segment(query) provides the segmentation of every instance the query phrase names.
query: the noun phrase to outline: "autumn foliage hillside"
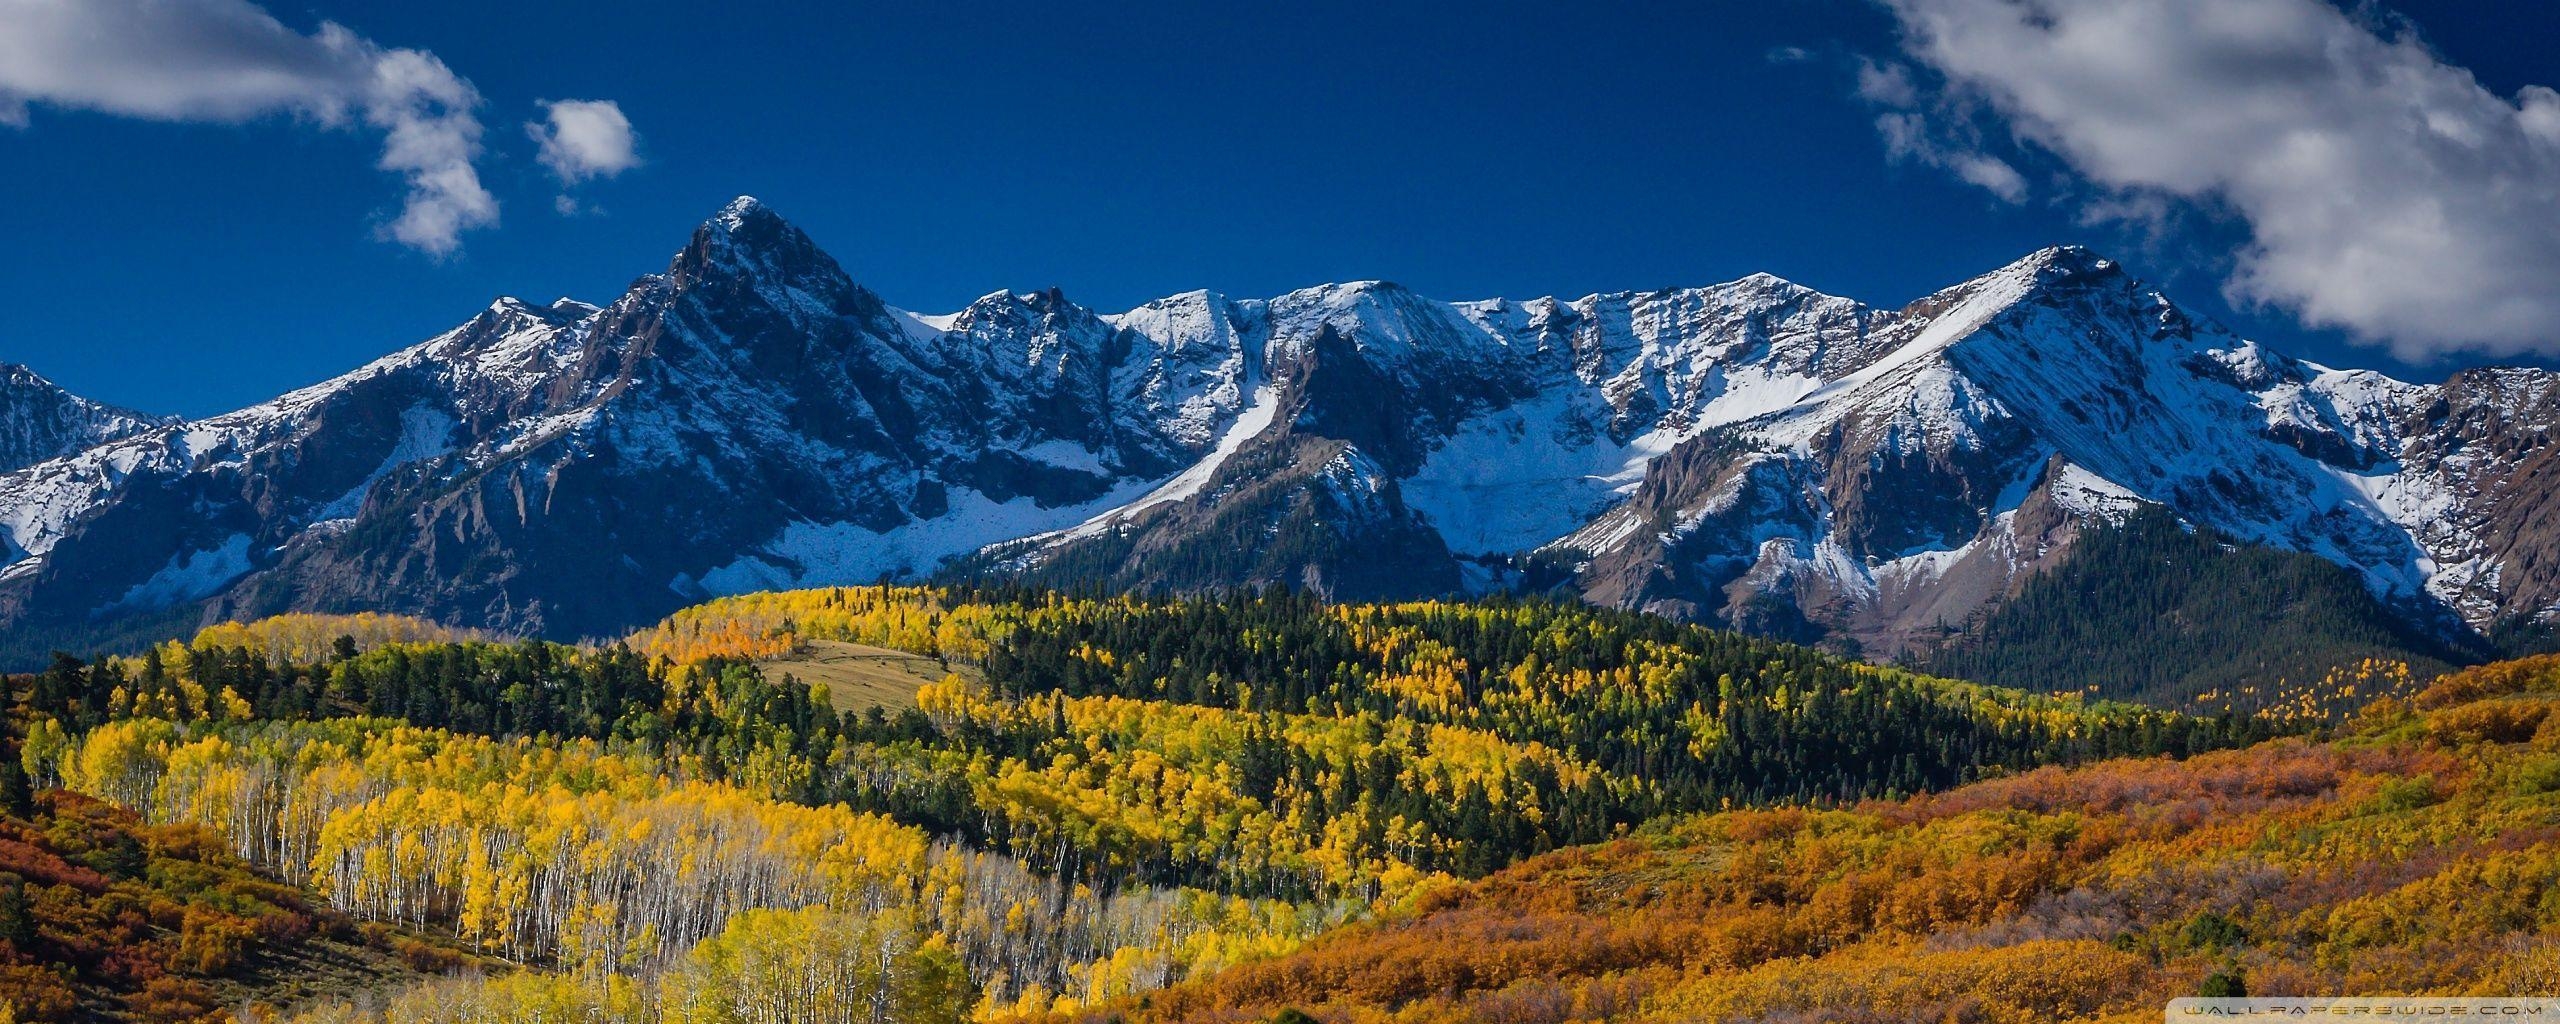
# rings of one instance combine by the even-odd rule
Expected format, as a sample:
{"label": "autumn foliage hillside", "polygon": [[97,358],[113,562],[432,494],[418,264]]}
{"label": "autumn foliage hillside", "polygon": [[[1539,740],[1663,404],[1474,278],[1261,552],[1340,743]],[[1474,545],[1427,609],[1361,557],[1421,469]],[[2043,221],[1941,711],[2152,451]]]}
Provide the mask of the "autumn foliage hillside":
{"label": "autumn foliage hillside", "polygon": [[444,970],[472,961],[458,953],[314,906],[302,890],[258,872],[231,854],[219,835],[193,825],[146,825],[131,811],[57,789],[37,795],[0,818],[0,1004],[18,1021],[228,1021],[239,1006],[276,1006],[415,978],[419,969]]}
{"label": "autumn foliage hillside", "polygon": [[2322,744],[2291,738],[2186,759],[2144,758],[2034,771],[1936,794],[1839,810],[1750,810],[1663,819],[1620,841],[1554,852],[1427,899],[1414,911],[1335,932],[1290,955],[1247,965],[1082,1019],[1163,1022],[1259,1022],[1294,1008],[1325,1022],[1560,1024],[1567,1021],[2157,1021],[2165,1000],[2237,981],[2249,994],[2551,994],[2560,986],[2560,658],[2534,658],[2455,673],[2408,702],[2378,702],[2347,736]]}
{"label": "autumn foliage hillside", "polygon": [[[610,647],[438,638],[405,623],[271,622],[221,628],[125,656],[59,659],[20,679],[28,774],[148,815],[212,828],[237,855],[350,914],[554,973],[403,992],[389,1010],[342,1003],[348,1019],[419,1020],[427,1007],[490,1009],[530,999],[568,999],[609,1019],[702,1019],[664,985],[691,978],[742,1000],[800,991],[802,1015],[850,998],[917,998],[905,1021],[943,1021],[942,1002],[996,1017],[1103,1005],[1293,949],[1310,936],[1553,849],[1608,840],[1655,816],[1737,806],[1831,806],[2125,754],[2214,750],[2265,736],[2282,723],[2019,693],[1937,679],[1646,616],[1534,600],[1337,606],[1286,593],[1183,599],[1062,595],[1026,589],[871,587],[750,595],[710,603]],[[846,709],[772,660],[819,641],[893,648],[951,668],[898,713]],[[796,985],[797,967],[724,975],[725,956],[803,964],[806,950],[767,947],[803,925],[892,957],[820,994]],[[824,909],[832,918],[798,925],[773,916]]]}

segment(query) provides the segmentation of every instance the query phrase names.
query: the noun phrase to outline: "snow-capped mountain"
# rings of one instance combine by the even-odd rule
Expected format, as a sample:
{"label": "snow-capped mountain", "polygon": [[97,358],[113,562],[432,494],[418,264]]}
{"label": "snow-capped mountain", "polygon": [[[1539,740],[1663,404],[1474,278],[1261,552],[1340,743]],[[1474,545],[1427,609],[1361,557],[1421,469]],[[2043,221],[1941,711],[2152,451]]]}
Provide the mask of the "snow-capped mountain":
{"label": "snow-capped mountain", "polygon": [[63,456],[174,421],[93,401],[72,393],[20,364],[0,364],[0,473]]}
{"label": "snow-capped mountain", "polygon": [[1287,584],[1349,597],[1559,586],[1604,603],[1758,628],[1844,635],[1887,653],[1997,602],[2089,531],[2148,503],[2258,543],[2316,554],[2355,569],[2386,602],[2478,629],[2546,615],[2560,596],[2547,450],[2560,392],[2542,370],[2473,371],[2431,386],[2289,360],[2184,313],[2116,264],[2080,249],[2055,248],[1895,310],[1872,307],[1761,275],[1711,287],[1522,301],[1440,302],[1381,281],[1328,285],[1261,300],[1194,292],[1103,315],[1052,292],[990,294],[955,314],[923,315],[888,306],[766,206],[741,198],[700,227],[670,265],[604,306],[500,300],[459,327],[337,378],[222,417],[103,430],[0,477],[0,623],[19,638],[294,609],[387,609],[554,637],[608,635],[708,594],[963,571],[1166,589]]}

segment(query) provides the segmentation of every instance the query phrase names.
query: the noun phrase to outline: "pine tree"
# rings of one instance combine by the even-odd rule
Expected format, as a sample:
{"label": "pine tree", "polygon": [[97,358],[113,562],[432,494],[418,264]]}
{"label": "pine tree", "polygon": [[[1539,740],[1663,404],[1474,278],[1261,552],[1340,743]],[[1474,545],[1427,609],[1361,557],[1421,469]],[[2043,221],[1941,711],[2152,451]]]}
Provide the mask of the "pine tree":
{"label": "pine tree", "polygon": [[24,879],[13,873],[0,873],[0,940],[6,940],[22,953],[31,951],[37,936]]}
{"label": "pine tree", "polygon": [[0,744],[0,812],[13,818],[24,819],[32,817],[34,813],[33,791],[16,749],[16,743]]}

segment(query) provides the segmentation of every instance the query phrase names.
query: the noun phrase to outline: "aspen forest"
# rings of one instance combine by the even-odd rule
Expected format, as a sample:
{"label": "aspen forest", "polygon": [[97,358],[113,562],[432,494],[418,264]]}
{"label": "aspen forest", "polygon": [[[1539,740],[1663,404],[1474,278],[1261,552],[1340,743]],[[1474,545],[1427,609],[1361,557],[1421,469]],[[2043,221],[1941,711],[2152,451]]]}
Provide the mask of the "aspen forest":
{"label": "aspen forest", "polygon": [[1188,1022],[1315,1019],[1332,1022],[1796,1021],[2156,1023],[2169,999],[2200,994],[2548,995],[2560,985],[2560,662],[2547,656],[2462,671],[2406,700],[2381,698],[2327,740],[2288,736],[2239,750],[2048,767],[1926,795],[1828,808],[1792,806],[1666,816],[1613,841],[1542,855],[1327,935],[1293,952],[1094,1011],[1050,1015],[1050,1022]]}
{"label": "aspen forest", "polygon": [[[1430,1007],[1428,1019],[1567,1021],[1691,1006],[1659,971],[1699,950],[1658,944],[1620,965],[1527,1015],[1490,1011],[1473,969],[1371,989],[1269,979],[1431,922],[1558,865],[1606,864],[1644,850],[1704,851],[1735,822],[1857,822],[1888,846],[1918,811],[2070,771],[2147,776],[2303,744],[2342,727],[2280,706],[2206,716],[1949,681],[1658,618],[1541,601],[1330,604],[1284,592],[1187,599],[1085,596],[1015,588],[864,587],[747,595],[694,607],[608,645],[499,640],[393,619],[300,616],[216,627],[131,654],[57,658],[43,671],[12,678],[14,773],[30,814],[125,815],[151,857],[178,850],[254,879],[257,893],[378,966],[373,981],[275,998],[203,971],[180,1000],[159,980],[53,988],[0,971],[0,998],[19,1019],[394,1021],[1251,1020],[1306,1003],[1330,1021]],[[856,644],[929,660],[943,671],[900,706],[840,707],[793,668],[821,644]],[[2065,877],[2044,861],[2017,878],[1970,878],[1943,900],[1996,888],[1995,907],[1916,911],[1915,939],[1950,920],[1989,922]],[[1813,955],[1877,925],[1872,894],[1816,941],[1772,922],[1731,965]],[[2063,827],[2016,823],[1938,850],[2079,849]],[[1709,887],[1677,912],[1736,923],[1771,880]],[[128,940],[153,950],[209,932],[181,907],[145,920]],[[2411,754],[2390,763],[2452,786],[2455,769]],[[1847,871],[1847,850],[1784,853]]]}

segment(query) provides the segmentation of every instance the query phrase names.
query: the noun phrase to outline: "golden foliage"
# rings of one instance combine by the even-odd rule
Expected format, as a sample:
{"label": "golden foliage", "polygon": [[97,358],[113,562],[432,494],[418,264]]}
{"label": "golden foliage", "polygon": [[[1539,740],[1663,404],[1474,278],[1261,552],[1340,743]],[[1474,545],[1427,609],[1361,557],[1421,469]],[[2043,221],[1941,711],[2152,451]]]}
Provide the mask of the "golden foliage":
{"label": "golden foliage", "polygon": [[349,638],[359,652],[397,643],[452,642],[476,638],[480,634],[410,617],[366,612],[348,615],[286,614],[244,623],[224,622],[203,628],[184,648],[240,648],[264,655],[271,664],[318,662],[333,656],[339,637]]}
{"label": "golden foliage", "polygon": [[894,649],[955,662],[974,663],[984,658],[990,642],[1001,637],[1011,616],[1038,612],[994,605],[955,603],[938,587],[874,586],[757,593],[723,598],[684,609],[657,624],[632,635],[626,643],[645,656],[687,663],[715,657],[755,661],[792,654],[802,640],[833,640]]}
{"label": "golden foliage", "polygon": [[[510,961],[547,964],[584,978],[649,977],[683,963],[703,939],[760,921],[752,911],[826,908],[858,918],[856,935],[906,934],[957,959],[967,980],[1007,1006],[1048,1010],[1138,992],[1255,957],[1286,951],[1339,913],[1188,890],[1065,891],[1007,858],[936,844],[919,829],[842,807],[784,803],[735,786],[669,777],[655,759],[634,759],[589,742],[497,740],[374,720],[184,727],[158,719],[113,721],[60,748],[49,767],[69,788],[141,808],[154,819],[213,827],[242,856],[311,886],[334,910],[453,939]],[[611,1003],[611,991],[558,992],[512,981],[489,999],[553,998]],[[912,927],[874,917],[917,910]]]}
{"label": "golden foliage", "polygon": [[1656,822],[1625,841],[1566,850],[1421,899],[1409,911],[1332,933],[1299,950],[1110,1008],[1130,1021],[1252,1021],[1297,1006],[1328,1022],[1821,1021],[2123,1022],[2157,1020],[2162,1005],[2221,969],[2243,974],[2252,994],[2416,993],[2545,994],[2560,966],[2560,729],[2560,659],[2531,659],[2449,676],[2409,704],[2378,704],[2356,733],[2325,745],[2290,739],[2178,761],[2158,757],[2034,771],[1934,795],[1835,810],[1739,810]]}

